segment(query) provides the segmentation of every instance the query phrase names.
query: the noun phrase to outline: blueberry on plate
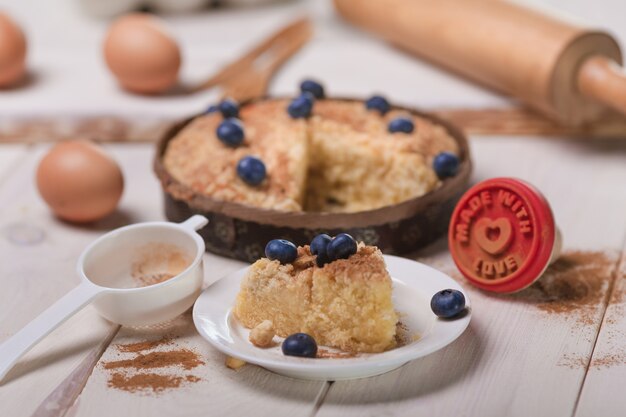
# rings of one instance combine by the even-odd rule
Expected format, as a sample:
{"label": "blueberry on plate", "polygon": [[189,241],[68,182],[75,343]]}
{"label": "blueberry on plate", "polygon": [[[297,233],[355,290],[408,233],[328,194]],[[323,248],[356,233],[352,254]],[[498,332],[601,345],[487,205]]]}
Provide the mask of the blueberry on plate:
{"label": "blueberry on plate", "polygon": [[311,254],[316,255],[316,263],[318,267],[322,267],[326,264],[331,262],[327,254],[327,247],[332,239],[329,235],[325,234],[319,234],[311,241],[310,248]]}
{"label": "blueberry on plate", "polygon": [[268,259],[273,260],[278,260],[282,264],[288,264],[293,262],[297,257],[297,247],[291,242],[287,240],[283,239],[273,239],[266,244],[265,250],[265,254]]}
{"label": "blueberry on plate", "polygon": [[224,118],[235,118],[239,117],[239,105],[234,100],[230,99],[225,99],[219,103],[218,107]]}
{"label": "blueberry on plate", "polygon": [[334,238],[328,244],[327,248],[327,252],[328,258],[332,261],[340,259],[348,259],[351,255],[356,254],[357,250],[357,244],[354,238],[350,235],[346,233],[341,233]]}
{"label": "blueberry on plate", "polygon": [[446,289],[436,293],[431,300],[431,310],[439,317],[446,318],[450,318],[455,316],[462,312],[465,308],[465,298],[462,292],[454,289]]}
{"label": "blueberry on plate", "polygon": [[284,355],[311,358],[315,358],[317,353],[317,343],[313,337],[305,333],[296,333],[287,337],[283,342],[281,348]]}
{"label": "blueberry on plate", "polygon": [[390,104],[383,96],[375,95],[368,99],[365,103],[367,110],[376,110],[382,115],[386,114],[391,108]]}
{"label": "blueberry on plate", "polygon": [[388,125],[388,132],[393,133],[399,132],[408,134],[414,132],[414,123],[409,118],[400,117],[390,121]]}
{"label": "blueberry on plate", "polygon": [[433,168],[437,176],[441,179],[452,177],[456,175],[458,171],[460,162],[458,157],[454,154],[449,152],[441,152],[434,158],[433,163]]}
{"label": "blueberry on plate", "polygon": [[304,92],[299,96],[293,99],[289,105],[288,110],[289,115],[293,118],[306,118],[310,116],[313,107],[314,101],[314,96],[308,92]]}
{"label": "blueberry on plate", "polygon": [[214,113],[218,111],[219,111],[219,107],[216,105],[211,105],[206,109],[205,113],[208,114]]}
{"label": "blueberry on plate", "polygon": [[264,163],[259,158],[252,156],[247,156],[240,159],[237,165],[237,174],[243,181],[249,185],[255,186],[260,184],[266,177],[266,168]]}
{"label": "blueberry on plate", "polygon": [[220,141],[227,145],[232,147],[236,147],[243,143],[244,137],[244,131],[243,126],[239,120],[234,118],[228,118],[220,123],[217,128],[216,133]]}
{"label": "blueberry on plate", "polygon": [[310,93],[317,99],[323,99],[325,96],[325,92],[323,86],[319,83],[315,81],[311,80],[304,80],[300,85],[301,92],[306,92]]}

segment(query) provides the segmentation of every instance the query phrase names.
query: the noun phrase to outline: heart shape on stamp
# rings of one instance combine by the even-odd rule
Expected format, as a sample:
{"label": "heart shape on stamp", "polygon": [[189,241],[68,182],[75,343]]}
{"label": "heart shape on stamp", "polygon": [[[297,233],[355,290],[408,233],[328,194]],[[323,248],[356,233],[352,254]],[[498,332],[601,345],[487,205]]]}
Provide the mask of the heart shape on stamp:
{"label": "heart shape on stamp", "polygon": [[486,252],[492,255],[497,255],[506,250],[511,243],[513,237],[512,228],[510,220],[505,217],[501,217],[496,219],[482,218],[477,221],[474,227],[474,237],[479,246]]}

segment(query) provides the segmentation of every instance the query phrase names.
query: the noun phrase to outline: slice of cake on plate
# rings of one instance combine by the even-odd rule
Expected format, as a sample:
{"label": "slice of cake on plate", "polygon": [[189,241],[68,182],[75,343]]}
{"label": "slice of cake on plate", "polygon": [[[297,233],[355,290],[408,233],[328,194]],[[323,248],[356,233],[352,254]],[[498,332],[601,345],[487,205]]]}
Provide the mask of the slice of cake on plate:
{"label": "slice of cake on plate", "polygon": [[381,253],[376,247],[359,243],[355,250],[347,259],[336,259],[319,266],[309,246],[298,247],[295,259],[288,263],[262,258],[253,264],[244,278],[234,308],[235,317],[247,328],[253,328],[265,320],[272,320],[277,336],[286,337],[295,333],[306,333],[312,336],[319,345],[337,348],[347,352],[382,352],[396,346],[396,328],[398,317],[392,302],[392,282]]}

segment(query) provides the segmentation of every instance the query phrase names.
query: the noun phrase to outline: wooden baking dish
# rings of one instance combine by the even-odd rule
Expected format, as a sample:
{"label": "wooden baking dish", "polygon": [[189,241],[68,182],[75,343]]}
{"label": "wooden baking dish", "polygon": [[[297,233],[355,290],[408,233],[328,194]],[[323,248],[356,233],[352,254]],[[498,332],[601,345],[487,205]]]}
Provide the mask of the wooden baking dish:
{"label": "wooden baking dish", "polygon": [[216,200],[207,195],[197,193],[171,176],[162,164],[162,158],[168,143],[193,117],[176,124],[159,141],[153,169],[163,185],[166,217],[171,221],[180,222],[195,214],[201,214],[209,218],[209,224],[199,232],[205,240],[208,251],[236,259],[253,262],[263,255],[266,243],[273,238],[285,238],[299,245],[308,244],[315,235],[322,233],[333,235],[343,232],[349,233],[358,241],[377,246],[385,253],[402,254],[416,250],[430,243],[446,232],[451,213],[458,199],[467,186],[472,166],[467,140],[463,133],[453,125],[434,116],[411,109],[394,107],[427,119],[446,128],[459,145],[461,165],[456,177],[445,179],[440,187],[424,195],[401,203],[372,210],[352,213],[288,212],[257,208],[241,204]]}

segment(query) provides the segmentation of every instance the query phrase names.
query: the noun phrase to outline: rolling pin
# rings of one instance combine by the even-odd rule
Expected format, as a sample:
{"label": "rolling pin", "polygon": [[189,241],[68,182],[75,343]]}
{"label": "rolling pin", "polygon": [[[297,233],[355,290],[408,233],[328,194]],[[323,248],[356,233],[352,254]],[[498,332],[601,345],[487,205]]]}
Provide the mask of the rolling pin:
{"label": "rolling pin", "polygon": [[518,98],[547,115],[569,125],[578,125],[596,120],[610,107],[626,115],[626,76],[621,69],[622,55],[618,44],[608,33],[591,29],[505,0],[334,0],[336,9],[348,21],[379,35],[402,48],[487,86]]}

